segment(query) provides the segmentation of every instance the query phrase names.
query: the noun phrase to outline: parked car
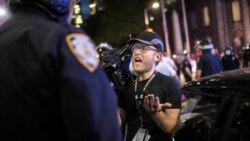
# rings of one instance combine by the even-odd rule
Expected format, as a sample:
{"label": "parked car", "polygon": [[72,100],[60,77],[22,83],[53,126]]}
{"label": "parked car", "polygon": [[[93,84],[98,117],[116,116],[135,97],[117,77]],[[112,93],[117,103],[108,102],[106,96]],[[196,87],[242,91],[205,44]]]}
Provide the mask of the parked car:
{"label": "parked car", "polygon": [[185,83],[182,87],[183,102],[182,103],[181,118],[182,128],[175,134],[176,141],[250,141],[250,68],[245,68],[221,73]]}

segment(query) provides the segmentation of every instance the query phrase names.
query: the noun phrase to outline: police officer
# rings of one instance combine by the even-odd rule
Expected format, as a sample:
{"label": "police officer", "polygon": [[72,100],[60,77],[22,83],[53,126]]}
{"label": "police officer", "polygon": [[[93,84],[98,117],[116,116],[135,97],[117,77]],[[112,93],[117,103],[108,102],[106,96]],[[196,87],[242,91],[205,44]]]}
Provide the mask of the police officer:
{"label": "police officer", "polygon": [[202,50],[202,55],[198,63],[196,74],[196,79],[217,73],[221,72],[222,70],[222,66],[220,58],[216,56],[211,53],[211,49],[215,48],[214,47],[214,46],[210,41],[206,40],[204,40],[200,41],[198,48]]}
{"label": "police officer", "polygon": [[246,46],[242,47],[242,50],[243,54],[242,55],[243,67],[250,67],[250,43],[247,43]]}
{"label": "police officer", "polygon": [[1,26],[0,31],[0,63],[1,67],[0,72],[0,129],[1,133],[0,140],[5,141],[13,141],[17,140],[30,141],[115,141],[121,140],[116,110],[117,107],[115,94],[110,87],[106,76],[104,72],[98,65],[97,55],[94,44],[89,37],[80,30],[68,24],[72,14],[73,0],[7,0],[9,6],[12,12],[12,17]]}
{"label": "police officer", "polygon": [[185,79],[185,82],[193,80],[192,79],[192,68],[191,64],[189,60],[189,55],[187,51],[185,49],[183,52],[184,59],[181,65],[181,70],[182,68],[183,75]]}
{"label": "police officer", "polygon": [[232,46],[226,46],[225,50],[224,51],[224,57],[223,55],[221,62],[222,60],[223,70],[223,71],[227,71],[231,70],[238,69],[240,64],[238,59],[233,53],[233,51]]}

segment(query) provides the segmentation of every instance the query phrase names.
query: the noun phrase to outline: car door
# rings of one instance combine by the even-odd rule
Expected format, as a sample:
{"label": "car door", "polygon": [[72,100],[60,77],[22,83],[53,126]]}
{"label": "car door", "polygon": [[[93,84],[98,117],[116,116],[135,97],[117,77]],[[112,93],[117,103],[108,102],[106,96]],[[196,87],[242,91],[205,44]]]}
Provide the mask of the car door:
{"label": "car door", "polygon": [[182,101],[181,120],[182,126],[178,133],[177,132],[176,137],[175,137],[177,141],[188,141],[186,140],[195,141],[205,141],[214,140],[212,141],[220,140],[223,133],[224,126],[226,122],[225,118],[225,116],[223,121],[220,120],[222,120],[221,115],[222,114],[227,117],[228,111],[225,111],[231,108],[230,107],[230,101],[231,101],[229,96],[221,95],[214,92],[214,93],[195,92],[189,91],[184,91],[182,97]]}
{"label": "car door", "polygon": [[230,111],[229,118],[228,116],[227,122],[225,126],[224,131],[222,138],[222,141],[250,141],[250,99],[247,97],[242,97],[236,96],[234,99],[232,107]]}

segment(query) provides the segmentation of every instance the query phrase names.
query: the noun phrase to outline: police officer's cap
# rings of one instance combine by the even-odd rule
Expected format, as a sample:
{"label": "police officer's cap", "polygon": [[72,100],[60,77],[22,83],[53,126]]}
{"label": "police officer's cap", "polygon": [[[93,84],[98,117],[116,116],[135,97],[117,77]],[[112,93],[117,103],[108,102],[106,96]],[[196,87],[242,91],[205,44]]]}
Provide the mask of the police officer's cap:
{"label": "police officer's cap", "polygon": [[204,50],[208,50],[214,48],[214,45],[209,41],[205,39],[206,40],[202,40],[198,43],[199,47],[198,45],[199,49]]}

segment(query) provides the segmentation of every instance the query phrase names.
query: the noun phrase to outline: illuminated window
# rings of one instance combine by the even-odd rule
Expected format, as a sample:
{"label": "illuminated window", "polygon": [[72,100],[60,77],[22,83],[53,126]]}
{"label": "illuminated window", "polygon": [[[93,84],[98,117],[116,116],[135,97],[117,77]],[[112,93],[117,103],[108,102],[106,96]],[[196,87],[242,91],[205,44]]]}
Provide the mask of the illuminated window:
{"label": "illuminated window", "polygon": [[76,27],[80,28],[81,26],[82,24],[83,26],[83,18],[81,14],[80,6],[81,5],[78,4],[74,5],[74,8],[73,6],[74,10],[72,20],[73,25]]}
{"label": "illuminated window", "polygon": [[234,0],[232,3],[232,11],[233,21],[236,22],[240,21],[241,19],[240,5],[238,1]]}
{"label": "illuminated window", "polygon": [[206,5],[203,9],[203,18],[204,24],[205,26],[209,26],[210,24],[209,10],[207,6]]}

